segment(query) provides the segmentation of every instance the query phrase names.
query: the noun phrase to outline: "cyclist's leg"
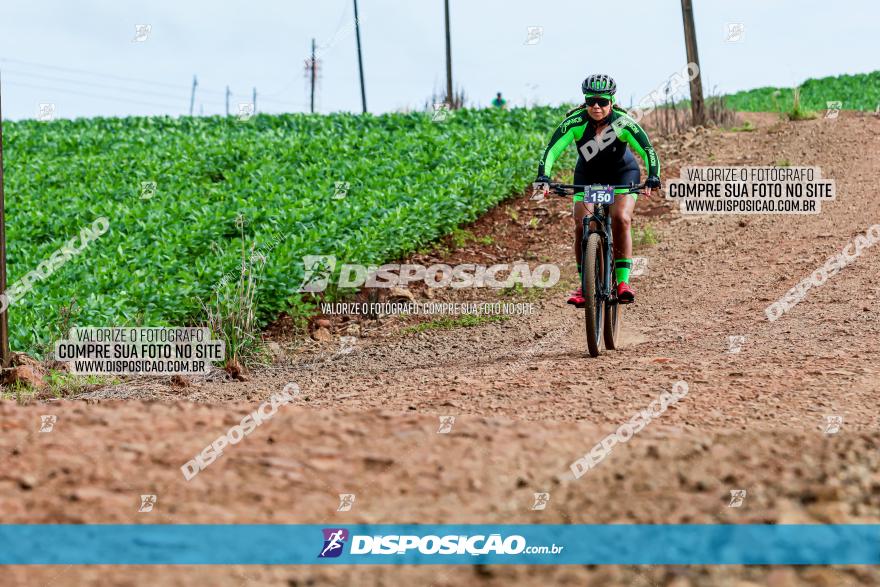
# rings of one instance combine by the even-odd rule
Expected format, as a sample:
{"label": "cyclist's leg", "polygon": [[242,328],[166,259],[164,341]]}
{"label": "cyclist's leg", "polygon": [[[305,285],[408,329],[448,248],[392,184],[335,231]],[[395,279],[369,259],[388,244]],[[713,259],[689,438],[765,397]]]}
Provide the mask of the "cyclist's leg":
{"label": "cyclist's leg", "polygon": [[631,234],[632,214],[636,203],[635,194],[617,194],[614,202],[611,207],[612,229],[614,238],[614,253],[615,259],[627,259],[631,257],[632,253],[632,241]]}
{"label": "cyclist's leg", "polygon": [[574,201],[573,209],[574,229],[574,249],[579,274],[580,273],[583,261],[581,255],[583,228],[583,219],[592,214],[593,208],[593,204],[584,204],[583,199],[583,194],[580,194],[580,200]]}
{"label": "cyclist's leg", "polygon": [[[618,283],[628,283],[632,262],[632,239],[631,235],[632,215],[637,198],[637,194],[618,194],[610,210],[612,221],[612,229],[614,241],[615,277]],[[638,184],[640,179],[640,171],[636,168],[622,171],[614,183],[619,185],[624,184]]]}
{"label": "cyclist's leg", "polygon": [[[581,255],[583,227],[583,219],[593,213],[593,205],[583,203],[584,195],[582,191],[573,195],[574,249],[579,276],[582,269],[582,260]],[[578,185],[587,185],[596,181],[588,174],[586,168],[586,162],[579,157],[574,173],[573,184]]]}

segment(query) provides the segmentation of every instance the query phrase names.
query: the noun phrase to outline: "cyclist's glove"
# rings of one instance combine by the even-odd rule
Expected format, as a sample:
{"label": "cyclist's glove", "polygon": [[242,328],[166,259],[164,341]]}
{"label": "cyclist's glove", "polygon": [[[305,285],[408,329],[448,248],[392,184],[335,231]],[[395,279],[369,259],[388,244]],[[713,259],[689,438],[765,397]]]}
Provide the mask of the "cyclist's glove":
{"label": "cyclist's glove", "polygon": [[658,176],[650,176],[646,181],[646,187],[650,189],[661,189],[661,182]]}

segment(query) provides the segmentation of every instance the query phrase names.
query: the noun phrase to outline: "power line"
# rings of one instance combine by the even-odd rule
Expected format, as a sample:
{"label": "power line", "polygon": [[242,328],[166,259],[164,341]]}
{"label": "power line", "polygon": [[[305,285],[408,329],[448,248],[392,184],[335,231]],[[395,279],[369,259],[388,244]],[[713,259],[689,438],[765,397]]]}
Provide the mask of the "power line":
{"label": "power line", "polygon": [[[35,67],[70,72],[123,81],[168,87],[178,89],[182,85],[139,78],[127,77],[81,69],[64,67],[27,61],[13,59],[3,58],[0,62],[16,63]],[[210,90],[204,90],[209,92],[222,94],[222,91]]]}
{"label": "power line", "polygon": [[[72,73],[142,84],[165,87],[183,91],[188,85],[171,83],[145,79],[122,76],[82,69],[65,67],[15,59],[0,58],[0,63],[5,62]],[[304,107],[304,104],[271,99],[270,96],[275,96],[286,91],[286,87],[283,91],[267,93],[265,98],[261,96],[262,102],[272,102],[283,105],[293,105]],[[200,83],[198,89],[199,93],[209,93],[225,97],[226,91],[204,88]],[[67,81],[81,84],[94,82],[76,82],[62,78],[54,78],[53,81]],[[124,89],[128,91],[144,91],[113,86],[112,89]],[[222,103],[218,102],[206,102],[216,106]],[[41,74],[23,74],[24,75],[36,76]],[[159,92],[151,92],[158,96]],[[173,97],[168,94],[163,97]],[[45,79],[50,79],[47,75]],[[175,99],[180,97],[175,95]]]}
{"label": "power line", "polygon": [[111,101],[130,103],[134,103],[168,109],[178,109],[180,105],[158,104],[158,103],[132,99],[127,97],[117,97],[78,91],[65,88],[61,88],[37,85],[18,82],[9,82],[4,80],[3,84],[21,87],[25,87],[42,90],[54,91]]}
{"label": "power line", "polygon": [[10,73],[23,76],[77,85],[82,85],[94,88],[100,88],[123,92],[135,92],[139,94],[144,94],[151,95],[163,98],[180,99],[185,96],[185,90],[181,89],[181,93],[178,95],[137,88],[129,88],[73,79],[46,75],[37,74],[10,69],[3,69],[4,73]]}

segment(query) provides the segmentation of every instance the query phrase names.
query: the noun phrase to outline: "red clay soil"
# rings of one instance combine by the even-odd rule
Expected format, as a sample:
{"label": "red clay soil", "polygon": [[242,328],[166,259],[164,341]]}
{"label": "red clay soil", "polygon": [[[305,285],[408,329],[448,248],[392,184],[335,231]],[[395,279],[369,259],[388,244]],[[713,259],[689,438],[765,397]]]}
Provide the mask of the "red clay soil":
{"label": "red clay soil", "polygon": [[[499,206],[469,229],[475,237],[410,259],[417,263],[549,262],[562,266],[562,283],[548,291],[436,290],[413,288],[415,299],[504,301],[534,304],[531,315],[445,329],[413,325],[431,318],[329,318],[330,341],[293,340],[276,324],[275,365],[252,372],[248,381],[194,380],[182,387],[163,380],[134,380],[60,400],[0,403],[0,516],[9,523],[880,523],[880,433],[878,427],[880,247],[870,248],[777,321],[768,323],[763,309],[880,219],[880,201],[875,195],[880,162],[880,118],[845,112],[837,119],[789,123],[761,118],[754,132],[704,131],[657,142],[666,178],[677,177],[681,165],[815,165],[836,182],[837,198],[816,215],[683,217],[664,202],[638,201],[636,228],[650,222],[659,242],[635,252],[649,260],[647,273],[634,281],[638,302],[624,311],[623,349],[592,359],[586,356],[582,313],[565,304],[565,291],[574,281],[569,204],[561,199],[536,203],[523,196]],[[0,568],[2,585],[608,585],[717,586],[878,585],[880,572],[871,567],[390,567],[132,567]],[[302,395],[188,483],[181,477],[180,466],[288,381],[301,385]],[[568,469],[572,462],[680,379],[689,383],[689,394],[579,480]],[[153,513],[137,513],[141,493],[159,496]],[[337,512],[339,493],[357,494],[352,511]],[[550,492],[548,508],[533,512],[534,492]],[[52,432],[38,433],[41,414],[58,416]],[[450,433],[437,434],[440,416],[456,417]],[[747,491],[741,507],[729,507],[731,489]],[[729,336],[745,336],[739,353],[729,353]]]}

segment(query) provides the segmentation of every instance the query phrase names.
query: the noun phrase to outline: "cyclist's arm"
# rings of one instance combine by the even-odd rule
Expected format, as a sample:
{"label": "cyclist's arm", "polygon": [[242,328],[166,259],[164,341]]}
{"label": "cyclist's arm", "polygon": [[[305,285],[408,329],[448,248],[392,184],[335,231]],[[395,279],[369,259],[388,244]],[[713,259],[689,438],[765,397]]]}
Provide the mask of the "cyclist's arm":
{"label": "cyclist's arm", "polygon": [[561,154],[570,143],[582,137],[587,123],[585,114],[581,111],[566,118],[556,129],[539,163],[538,176],[545,176],[549,177],[554,164],[558,159]]}
{"label": "cyclist's arm", "polygon": [[626,114],[621,114],[612,124],[618,137],[625,142],[637,153],[641,156],[644,162],[648,177],[660,177],[660,164],[659,159],[645,132],[639,124]]}

